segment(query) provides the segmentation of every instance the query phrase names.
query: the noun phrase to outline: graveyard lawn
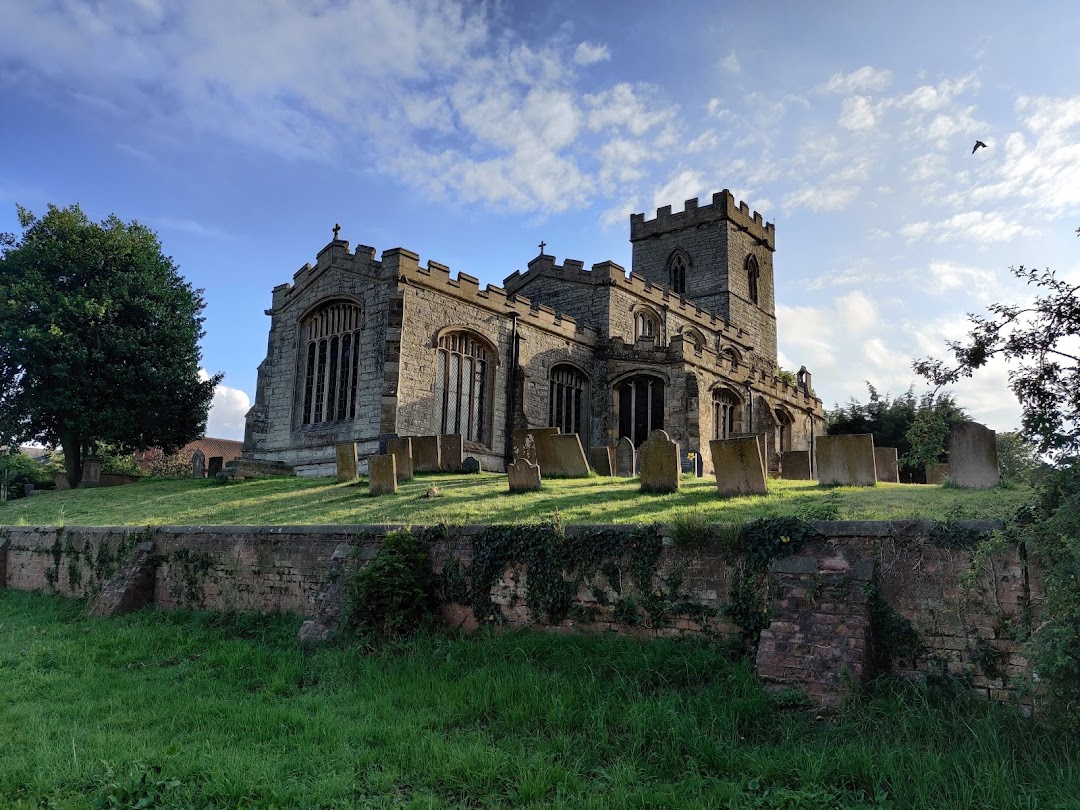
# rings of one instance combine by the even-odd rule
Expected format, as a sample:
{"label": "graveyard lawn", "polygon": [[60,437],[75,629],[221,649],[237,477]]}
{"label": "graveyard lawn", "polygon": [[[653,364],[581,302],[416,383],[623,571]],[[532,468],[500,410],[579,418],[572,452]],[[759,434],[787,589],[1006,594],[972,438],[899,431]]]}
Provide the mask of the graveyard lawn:
{"label": "graveyard lawn", "polygon": [[[288,478],[254,479],[234,484],[217,481],[146,479],[132,486],[40,493],[0,505],[0,525],[143,525],[466,524],[533,522],[550,518],[557,512],[563,523],[667,523],[688,513],[699,514],[709,522],[741,522],[763,517],[790,515],[812,520],[1008,519],[1031,495],[1026,488],[965,489],[932,485],[882,484],[871,487],[821,487],[814,482],[769,480],[767,495],[728,497],[717,495],[715,479],[683,477],[679,491],[661,495],[640,493],[638,479],[592,477],[581,479],[544,479],[541,491],[509,494],[503,473],[418,475],[414,480],[399,483],[397,494],[371,497],[366,481],[341,484],[332,479]],[[430,488],[438,488],[438,497],[425,497]]]}
{"label": "graveyard lawn", "polygon": [[702,808],[1066,808],[1080,796],[1079,739],[963,693],[882,682],[834,715],[808,711],[791,695],[769,696],[756,682],[750,665],[705,642],[512,633],[425,637],[377,651],[342,646],[304,654],[295,642],[298,618],[145,611],[112,619],[87,619],[80,602],[35,594],[0,590],[0,718],[0,806],[17,808],[172,807],[586,808],[637,807]]}

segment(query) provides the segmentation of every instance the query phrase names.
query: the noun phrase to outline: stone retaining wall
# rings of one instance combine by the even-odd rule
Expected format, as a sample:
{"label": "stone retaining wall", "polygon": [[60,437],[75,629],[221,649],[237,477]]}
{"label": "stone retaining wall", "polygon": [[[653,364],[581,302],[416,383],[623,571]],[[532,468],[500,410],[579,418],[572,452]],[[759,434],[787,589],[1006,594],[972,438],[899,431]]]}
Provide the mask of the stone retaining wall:
{"label": "stone retaining wall", "polygon": [[[771,684],[803,687],[824,704],[838,698],[849,683],[871,675],[880,652],[902,652],[889,664],[896,673],[912,677],[946,673],[966,678],[972,687],[994,700],[1013,700],[1009,682],[1031,676],[1014,633],[1040,599],[1037,572],[1026,564],[1022,549],[1005,550],[972,567],[971,540],[975,533],[993,528],[989,522],[942,526],[928,522],[817,522],[819,537],[774,564],[768,578],[768,620],[757,651],[758,672]],[[16,589],[97,598],[94,612],[105,613],[147,606],[228,611],[286,612],[311,617],[331,630],[337,608],[333,571],[349,560],[360,566],[374,557],[389,526],[220,527],[164,526],[151,529],[10,527],[0,530],[0,584]],[[636,606],[648,600],[632,583],[629,560],[611,560],[604,573],[578,585],[571,612],[554,626],[528,608],[528,571],[518,563],[508,564],[491,589],[491,599],[509,626],[545,626],[557,632],[618,632],[641,638],[711,633],[734,638],[740,630],[725,612],[741,569],[709,542],[697,548],[678,548],[660,527],[663,546],[652,583],[653,595],[667,596],[671,610],[656,616]],[[432,566],[440,574],[449,563],[465,569],[471,564],[480,527],[459,527],[430,545]],[[909,623],[918,642],[912,649],[881,650],[897,641],[882,631],[875,609],[900,626]],[[444,603],[443,616],[450,624],[468,629],[479,624],[470,606]],[[570,526],[566,534],[630,532],[629,526]]]}

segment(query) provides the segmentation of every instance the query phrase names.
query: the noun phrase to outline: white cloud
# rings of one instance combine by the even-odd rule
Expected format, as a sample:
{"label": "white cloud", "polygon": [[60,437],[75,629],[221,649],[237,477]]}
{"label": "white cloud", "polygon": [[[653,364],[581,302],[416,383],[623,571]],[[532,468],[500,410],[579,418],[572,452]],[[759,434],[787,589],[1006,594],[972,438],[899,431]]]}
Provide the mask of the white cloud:
{"label": "white cloud", "polygon": [[741,65],[739,60],[735,51],[731,51],[720,63],[721,67],[728,72],[734,74],[739,74],[741,71]]}
{"label": "white cloud", "polygon": [[848,207],[858,194],[859,190],[857,186],[835,182],[826,182],[818,186],[806,186],[784,196],[783,201],[783,206],[788,209],[806,208],[812,211],[821,212],[830,212],[842,210]]}
{"label": "white cloud", "polygon": [[854,131],[858,131],[873,128],[877,120],[875,109],[870,98],[866,96],[852,96],[842,101],[839,124],[845,128]]}
{"label": "white cloud", "polygon": [[952,242],[966,240],[982,244],[997,242],[1007,242],[1021,236],[1029,236],[1035,234],[1035,230],[1013,219],[1008,219],[999,212],[967,211],[939,221],[923,221],[906,224],[900,228],[901,235],[910,240],[929,238],[938,243]]}
{"label": "white cloud", "polygon": [[[250,398],[244,391],[219,383],[216,387],[210,408],[206,431],[206,435],[215,438],[243,440],[245,424],[245,416],[251,405]],[[210,376],[205,369],[199,369],[199,378],[204,381]]]}
{"label": "white cloud", "polygon": [[673,210],[678,210],[682,201],[702,196],[705,192],[706,184],[703,176],[696,170],[683,168],[679,171],[664,185],[655,190],[653,199],[655,208],[671,203]]}
{"label": "white cloud", "polygon": [[581,42],[576,48],[573,59],[574,63],[581,66],[586,66],[606,61],[610,61],[611,55],[607,46],[603,44],[595,44],[587,42]]}
{"label": "white cloud", "polygon": [[874,92],[883,90],[891,84],[893,74],[887,70],[865,66],[848,74],[834,74],[825,86],[826,91],[843,94]]}

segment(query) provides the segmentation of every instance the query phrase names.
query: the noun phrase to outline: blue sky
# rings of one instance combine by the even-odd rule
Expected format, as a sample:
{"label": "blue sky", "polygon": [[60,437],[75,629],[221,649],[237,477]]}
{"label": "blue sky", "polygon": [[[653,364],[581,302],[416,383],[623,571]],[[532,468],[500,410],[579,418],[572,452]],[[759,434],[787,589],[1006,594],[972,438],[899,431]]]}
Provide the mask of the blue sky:
{"label": "blue sky", "polygon": [[[776,283],[782,365],[809,368],[825,404],[866,397],[865,380],[897,396],[915,380],[910,359],[936,353],[965,333],[965,313],[1031,295],[1008,274],[1009,265],[1051,266],[1070,279],[1080,277],[1080,59],[1076,3],[853,3],[459,2],[164,0],[4,0],[0,19],[0,231],[17,231],[16,202],[36,211],[78,203],[95,220],[112,213],[156,228],[167,251],[207,300],[203,364],[226,375],[211,416],[210,435],[239,437],[267,337],[270,290],[314,257],[340,222],[342,238],[383,249],[400,246],[496,285],[535,256],[541,239],[555,257],[629,264],[628,217],[727,188],[777,225]],[[1020,423],[1004,366],[995,364],[954,391],[976,418],[1001,431]],[[989,144],[972,156],[976,138]]]}

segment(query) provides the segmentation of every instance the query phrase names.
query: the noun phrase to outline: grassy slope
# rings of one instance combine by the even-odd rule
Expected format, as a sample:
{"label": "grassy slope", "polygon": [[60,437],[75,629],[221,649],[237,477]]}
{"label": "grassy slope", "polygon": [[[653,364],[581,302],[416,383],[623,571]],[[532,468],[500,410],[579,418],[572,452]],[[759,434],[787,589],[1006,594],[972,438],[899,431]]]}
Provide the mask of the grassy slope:
{"label": "grassy slope", "polygon": [[872,805],[885,792],[895,808],[1073,808],[1080,789],[1078,740],[994,707],[897,685],[828,721],[785,709],[758,688],[747,664],[732,663],[704,643],[514,634],[456,639],[445,635],[368,656],[352,649],[327,649],[305,656],[295,646],[296,619],[146,612],[110,620],[86,619],[76,601],[0,590],[0,806],[82,808],[113,794],[116,806],[131,806],[148,791],[139,778],[162,783],[156,806],[173,807],[643,807],[828,808]]}
{"label": "grassy slope", "polygon": [[[508,494],[503,474],[422,476],[401,486],[396,496],[370,497],[365,484],[343,486],[330,479],[277,478],[222,485],[209,481],[149,479],[133,486],[63,492],[45,492],[0,506],[0,525],[296,524],[409,524],[521,522],[544,519],[557,509],[565,523],[668,522],[682,510],[703,512],[710,522],[741,521],[767,516],[791,514],[813,519],[1007,519],[1030,493],[1024,489],[965,490],[935,486],[884,484],[869,488],[822,488],[812,482],[771,481],[769,496],[720,498],[711,479],[684,480],[680,492],[669,495],[641,495],[636,479],[602,478],[545,481],[541,493]],[[421,497],[430,486],[437,486],[443,495],[433,499]]]}

